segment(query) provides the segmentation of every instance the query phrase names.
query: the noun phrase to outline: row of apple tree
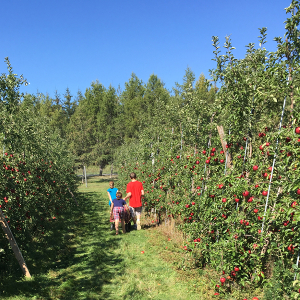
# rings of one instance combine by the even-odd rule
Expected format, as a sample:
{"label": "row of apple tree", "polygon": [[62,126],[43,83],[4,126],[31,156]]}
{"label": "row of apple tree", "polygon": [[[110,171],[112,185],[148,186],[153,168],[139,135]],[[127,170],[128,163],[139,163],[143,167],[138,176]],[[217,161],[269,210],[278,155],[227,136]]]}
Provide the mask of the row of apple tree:
{"label": "row of apple tree", "polygon": [[290,295],[299,291],[290,283],[298,272],[299,232],[300,217],[299,208],[300,184],[299,180],[300,134],[298,75],[299,66],[297,36],[297,26],[299,22],[298,1],[293,1],[286,13],[292,12],[292,17],[287,19],[286,34],[285,39],[277,38],[278,46],[276,53],[265,50],[266,28],[260,30],[260,47],[256,49],[253,44],[249,44],[245,58],[237,60],[232,54],[233,48],[228,36],[225,42],[225,54],[221,55],[218,38],[212,37],[217,68],[211,72],[213,81],[220,82],[221,86],[214,102],[205,101],[195,94],[192,82],[177,95],[180,105],[167,108],[164,114],[157,116],[156,126],[152,126],[141,132],[139,140],[134,143],[125,145],[117,154],[120,167],[118,187],[124,190],[130,172],[135,171],[143,183],[146,194],[143,204],[146,210],[155,209],[168,218],[175,218],[182,229],[187,234],[188,239],[184,249],[196,258],[202,266],[208,264],[216,269],[221,276],[216,284],[217,293],[226,293],[234,286],[259,285],[271,281],[275,268],[281,285],[282,294]]}
{"label": "row of apple tree", "polygon": [[[33,113],[30,108],[26,107],[22,102],[23,95],[19,92],[20,85],[27,83],[24,79],[14,74],[7,58],[8,74],[0,75],[0,143],[1,147],[0,164],[0,208],[21,250],[28,247],[34,238],[37,239],[51,230],[51,224],[67,210],[71,209],[75,202],[72,197],[76,192],[76,177],[73,171],[73,159],[67,150],[64,140],[58,134],[50,129],[48,120]],[[3,232],[0,235],[0,262],[2,270],[6,270],[12,254],[9,244]]]}

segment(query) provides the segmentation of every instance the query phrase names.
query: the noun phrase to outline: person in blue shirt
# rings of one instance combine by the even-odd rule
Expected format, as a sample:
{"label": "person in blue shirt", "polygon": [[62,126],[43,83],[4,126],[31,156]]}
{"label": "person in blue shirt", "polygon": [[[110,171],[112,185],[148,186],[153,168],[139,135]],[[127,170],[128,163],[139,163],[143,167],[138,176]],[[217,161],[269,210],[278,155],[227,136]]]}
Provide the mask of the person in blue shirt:
{"label": "person in blue shirt", "polygon": [[126,233],[125,226],[125,207],[128,211],[129,209],[125,200],[123,199],[122,198],[122,193],[118,191],[116,194],[116,196],[117,198],[112,201],[111,208],[111,215],[113,215],[115,222],[116,235],[118,235],[119,220],[120,221],[121,219],[121,223],[123,232],[124,235]]}
{"label": "person in blue shirt", "polygon": [[[111,181],[109,183],[110,188],[107,191],[109,199],[109,206],[111,206],[112,202],[113,199],[117,198],[116,195],[116,194],[118,191],[118,189],[114,187],[114,183],[115,182]],[[114,226],[114,220],[112,216],[110,218],[111,225],[110,230],[113,230]]]}

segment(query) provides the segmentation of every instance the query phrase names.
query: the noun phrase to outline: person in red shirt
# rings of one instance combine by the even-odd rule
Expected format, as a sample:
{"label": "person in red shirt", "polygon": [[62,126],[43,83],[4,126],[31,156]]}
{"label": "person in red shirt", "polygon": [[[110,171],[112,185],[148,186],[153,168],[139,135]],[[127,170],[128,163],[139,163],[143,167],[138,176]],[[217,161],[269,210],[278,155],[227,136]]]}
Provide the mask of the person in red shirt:
{"label": "person in red shirt", "polygon": [[136,175],[133,171],[130,175],[131,183],[130,181],[127,185],[127,189],[126,190],[127,194],[124,198],[125,202],[129,197],[129,205],[132,218],[135,226],[137,230],[141,230],[140,220],[142,209],[142,203],[141,198],[144,194],[144,191],[142,183],[136,180]]}

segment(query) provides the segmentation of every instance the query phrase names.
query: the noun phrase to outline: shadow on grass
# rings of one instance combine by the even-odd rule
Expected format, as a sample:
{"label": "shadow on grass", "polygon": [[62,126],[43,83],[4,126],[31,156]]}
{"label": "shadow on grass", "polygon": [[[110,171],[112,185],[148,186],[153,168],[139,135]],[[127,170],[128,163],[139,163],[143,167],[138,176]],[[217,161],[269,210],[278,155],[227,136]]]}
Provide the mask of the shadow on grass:
{"label": "shadow on grass", "polygon": [[[99,176],[98,176],[92,179],[93,184],[94,183],[100,183],[98,184],[103,183],[108,183],[113,180],[116,178],[103,177]],[[108,187],[110,186],[108,185],[107,185]]]}
{"label": "shadow on grass", "polygon": [[[19,267],[15,261],[12,265],[13,270],[0,280],[0,299],[105,299],[111,299],[109,289],[103,289],[103,284],[109,284],[112,278],[122,272],[124,265],[121,258],[112,256],[113,251],[119,244],[120,238],[110,231],[107,212],[103,207],[107,206],[106,199],[99,199],[99,194],[91,192],[82,194],[78,200],[81,206],[74,206],[74,210],[53,223],[51,230],[43,237],[32,242],[29,248],[23,250],[23,254],[29,269],[33,277],[29,281],[23,278]],[[110,181],[105,179],[99,182]]]}

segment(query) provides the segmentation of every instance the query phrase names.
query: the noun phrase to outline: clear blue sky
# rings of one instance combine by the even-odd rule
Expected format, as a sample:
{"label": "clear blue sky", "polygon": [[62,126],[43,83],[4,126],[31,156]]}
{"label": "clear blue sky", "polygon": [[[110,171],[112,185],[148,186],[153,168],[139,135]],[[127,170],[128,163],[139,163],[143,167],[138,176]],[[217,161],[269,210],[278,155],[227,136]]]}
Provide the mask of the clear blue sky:
{"label": "clear blue sky", "polygon": [[251,42],[258,43],[258,28],[268,27],[268,42],[266,48],[271,51],[275,50],[275,43],[271,41],[276,36],[283,36],[285,31],[283,22],[287,19],[284,8],[289,6],[291,0],[254,0],[250,1],[218,0],[209,1],[197,0],[85,0],[15,0],[7,1],[1,0],[0,73],[7,73],[4,58],[8,55],[15,73],[24,75],[31,84],[21,90],[30,93],[42,92],[53,97],[56,91],[62,95],[68,86],[72,95],[76,96],[78,90],[84,91],[97,79],[107,88],[110,84],[116,88],[120,85],[122,90],[133,72],[145,83],[154,72],[164,82],[167,89],[171,90],[177,81],[181,83],[187,66],[191,68],[197,79],[202,72],[206,77],[210,76],[208,70],[214,68],[211,40],[212,35],[218,35],[223,46],[225,35],[231,35],[236,57],[243,58],[246,45]]}

